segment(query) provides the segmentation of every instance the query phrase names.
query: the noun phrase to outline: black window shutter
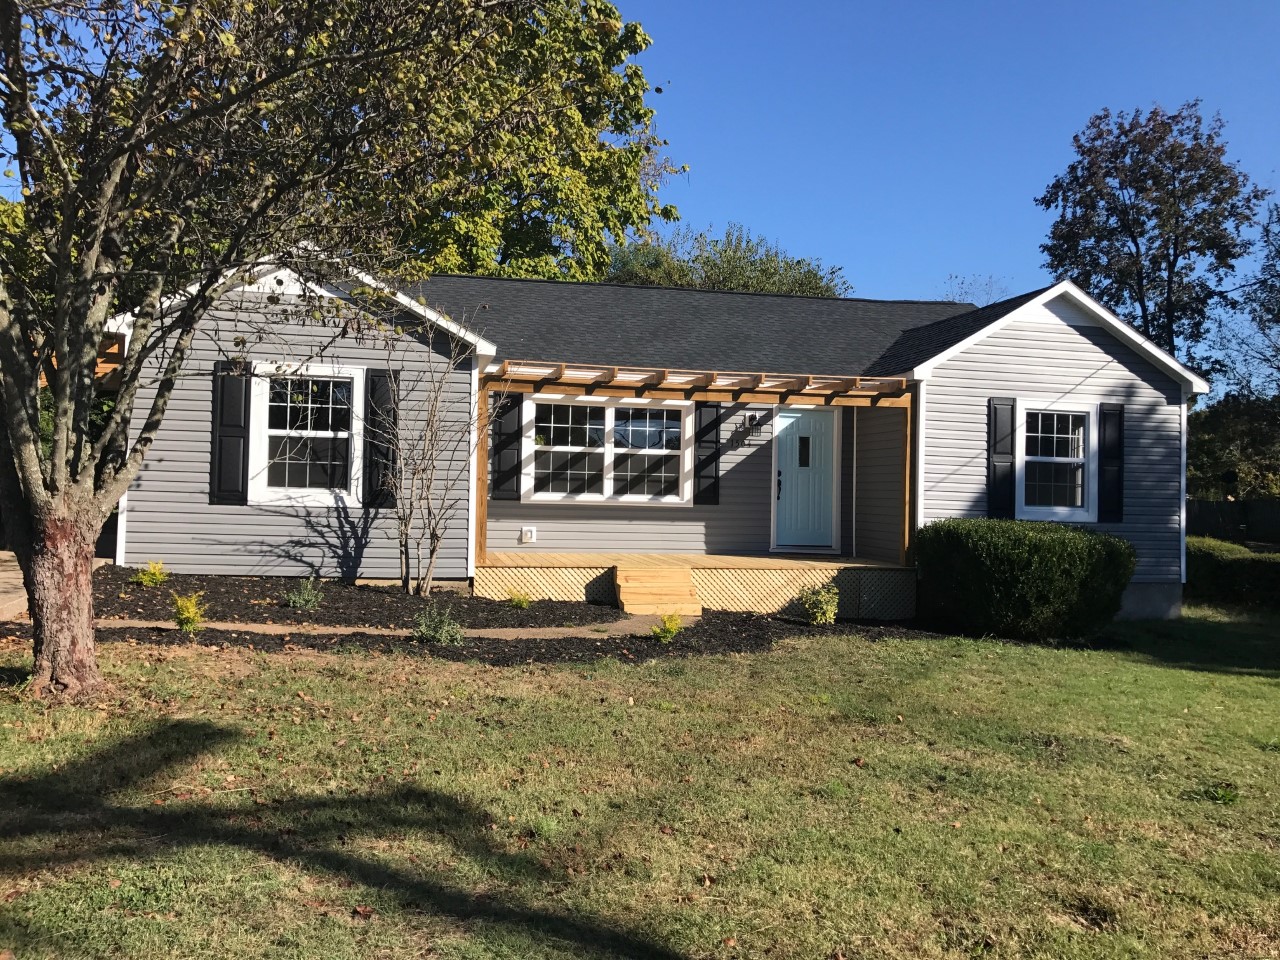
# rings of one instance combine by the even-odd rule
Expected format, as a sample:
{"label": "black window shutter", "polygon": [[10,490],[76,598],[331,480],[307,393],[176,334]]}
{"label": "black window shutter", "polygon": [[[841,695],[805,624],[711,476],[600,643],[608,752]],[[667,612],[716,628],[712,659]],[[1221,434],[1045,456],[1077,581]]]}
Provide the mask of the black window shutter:
{"label": "black window shutter", "polygon": [[1015,401],[1011,398],[990,398],[988,402],[988,459],[987,516],[994,518],[1013,518],[1015,514],[1015,440],[1014,417]]}
{"label": "black window shutter", "polygon": [[1100,404],[1099,421],[1099,470],[1098,521],[1105,523],[1114,523],[1123,521],[1124,445],[1124,404]]}
{"label": "black window shutter", "polygon": [[695,429],[694,445],[695,465],[693,503],[698,504],[717,505],[719,498],[720,461],[720,434],[722,407],[719,402],[697,402],[694,413]]}
{"label": "black window shutter", "polygon": [[242,505],[247,503],[250,422],[251,367],[248,363],[235,361],[217,361],[214,367],[212,385],[212,434],[211,439],[209,503]]}
{"label": "black window shutter", "polygon": [[522,412],[523,394],[512,394],[494,398],[490,443],[490,498],[496,500],[520,500]]}
{"label": "black window shutter", "polygon": [[398,381],[398,371],[383,369],[369,369],[366,373],[365,431],[364,435],[362,500],[364,505],[370,507],[393,506],[395,502],[394,473],[397,453],[396,446],[396,431],[398,424],[398,411],[396,407],[396,385]]}

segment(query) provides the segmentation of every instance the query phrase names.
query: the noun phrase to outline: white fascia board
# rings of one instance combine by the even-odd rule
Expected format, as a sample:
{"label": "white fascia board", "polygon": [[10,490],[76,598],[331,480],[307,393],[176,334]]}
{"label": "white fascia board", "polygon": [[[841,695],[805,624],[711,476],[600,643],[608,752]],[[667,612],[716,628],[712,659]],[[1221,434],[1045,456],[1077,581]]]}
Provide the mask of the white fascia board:
{"label": "white fascia board", "polygon": [[399,290],[360,271],[352,271],[351,275],[362,283],[390,296],[398,303],[430,324],[443,330],[471,345],[475,351],[478,363],[488,363],[496,354],[496,345],[436,310],[418,301]]}
{"label": "white fascia board", "polygon": [[[301,284],[302,280],[297,274],[274,265],[265,260],[245,268],[234,268],[225,272],[223,278],[230,277],[240,270],[245,270],[243,286],[255,283],[274,273],[283,273],[294,277]],[[127,338],[131,335],[137,311],[127,311],[115,315],[107,319],[104,324],[104,332],[115,334],[122,334]],[[161,299],[158,305],[157,316],[162,316],[197,292],[200,284],[191,284],[180,293],[175,293]],[[307,284],[320,293],[326,292]]]}
{"label": "white fascia board", "polygon": [[1047,289],[1037,297],[919,365],[904,375],[911,379],[922,380],[928,379],[938,366],[1023,316],[1028,312],[1062,295],[1069,296],[1094,317],[1100,325],[1163,371],[1181,383],[1188,393],[1207,394],[1211,388],[1208,383],[1142,335],[1130,325],[1117,317],[1071,281],[1064,280]]}

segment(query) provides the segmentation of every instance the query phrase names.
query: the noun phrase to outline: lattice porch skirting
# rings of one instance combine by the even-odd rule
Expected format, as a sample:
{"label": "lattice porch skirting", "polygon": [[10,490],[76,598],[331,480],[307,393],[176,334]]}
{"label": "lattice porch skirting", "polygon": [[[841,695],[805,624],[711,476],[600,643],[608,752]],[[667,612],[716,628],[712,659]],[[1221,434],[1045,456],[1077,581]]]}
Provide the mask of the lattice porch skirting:
{"label": "lattice porch skirting", "polygon": [[[914,569],[840,564],[795,566],[776,569],[719,567],[702,568],[690,562],[692,578],[701,603],[707,609],[772,613],[788,610],[802,589],[834,583],[839,591],[839,616],[848,619],[889,620],[908,619],[915,615],[916,575]],[[567,600],[611,604],[615,602],[614,566],[573,567],[557,566],[479,566],[473,587],[477,596],[504,601],[515,593],[527,594],[531,599]]]}

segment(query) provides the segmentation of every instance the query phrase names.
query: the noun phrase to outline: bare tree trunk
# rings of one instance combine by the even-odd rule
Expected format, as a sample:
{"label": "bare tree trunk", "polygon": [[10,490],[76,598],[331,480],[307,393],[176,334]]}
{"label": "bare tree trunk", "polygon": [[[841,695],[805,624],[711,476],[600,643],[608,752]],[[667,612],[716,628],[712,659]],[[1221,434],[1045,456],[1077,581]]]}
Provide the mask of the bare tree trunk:
{"label": "bare tree trunk", "polygon": [[93,622],[92,569],[96,539],[92,523],[56,518],[37,525],[31,551],[18,551],[28,591],[28,602],[34,631],[34,663],[32,692],[37,696],[74,696],[91,692],[102,683],[97,664]]}
{"label": "bare tree trunk", "polygon": [[434,577],[434,572],[438,558],[439,550],[438,546],[434,546],[434,537],[433,544],[429,551],[426,569],[419,581],[417,593],[421,596],[429,596]]}
{"label": "bare tree trunk", "polygon": [[399,536],[400,571],[401,589],[406,594],[411,594],[411,573],[409,563],[409,541],[407,533],[402,529]]}

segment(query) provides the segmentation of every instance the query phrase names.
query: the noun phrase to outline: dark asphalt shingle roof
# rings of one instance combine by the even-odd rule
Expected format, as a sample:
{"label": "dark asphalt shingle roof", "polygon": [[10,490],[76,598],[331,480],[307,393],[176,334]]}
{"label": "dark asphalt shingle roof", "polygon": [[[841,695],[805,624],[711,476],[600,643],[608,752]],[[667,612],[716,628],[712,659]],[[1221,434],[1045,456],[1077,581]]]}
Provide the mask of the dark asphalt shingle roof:
{"label": "dark asphalt shingle roof", "polygon": [[[922,348],[946,349],[944,322],[983,313],[971,304],[936,301],[884,301],[731,293],[608,284],[454,276],[438,276],[405,291],[468,326],[497,346],[497,359],[540,360],[555,362],[753,372],[758,371],[830,375],[897,374],[911,368],[887,369]],[[956,325],[954,343],[967,335],[968,323]],[[911,339],[912,332],[936,327],[938,331]]]}

